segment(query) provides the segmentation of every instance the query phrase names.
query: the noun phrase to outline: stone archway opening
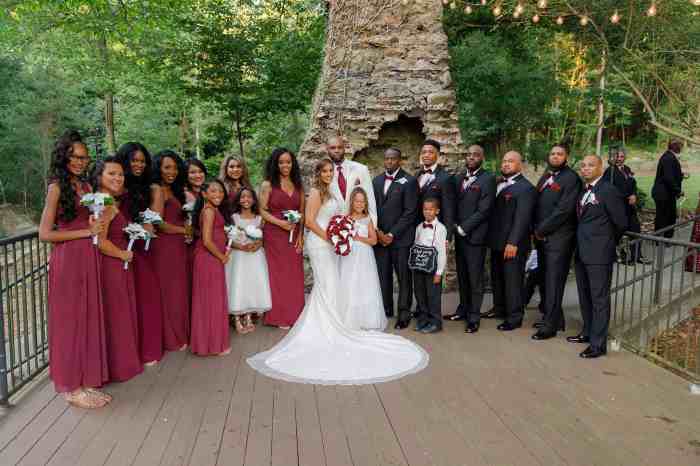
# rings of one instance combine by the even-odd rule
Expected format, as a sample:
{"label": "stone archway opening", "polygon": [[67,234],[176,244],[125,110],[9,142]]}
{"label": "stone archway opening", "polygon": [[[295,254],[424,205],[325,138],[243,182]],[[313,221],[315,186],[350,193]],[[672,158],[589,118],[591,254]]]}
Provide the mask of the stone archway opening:
{"label": "stone archway opening", "polygon": [[396,120],[383,124],[379,132],[379,137],[371,142],[369,146],[356,152],[353,156],[353,160],[360,162],[368,166],[371,173],[375,175],[382,172],[384,152],[391,147],[396,147],[401,150],[405,168],[412,172],[414,167],[417,163],[419,151],[422,143],[425,139],[424,126],[420,117],[411,117],[403,114]]}

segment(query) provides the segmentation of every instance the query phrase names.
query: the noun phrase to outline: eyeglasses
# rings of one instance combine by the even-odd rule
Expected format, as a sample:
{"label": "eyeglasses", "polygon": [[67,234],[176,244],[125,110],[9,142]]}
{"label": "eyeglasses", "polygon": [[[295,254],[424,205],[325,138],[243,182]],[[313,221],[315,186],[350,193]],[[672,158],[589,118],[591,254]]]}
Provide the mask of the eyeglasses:
{"label": "eyeglasses", "polygon": [[75,161],[82,162],[89,162],[91,158],[88,156],[70,156],[70,159]]}

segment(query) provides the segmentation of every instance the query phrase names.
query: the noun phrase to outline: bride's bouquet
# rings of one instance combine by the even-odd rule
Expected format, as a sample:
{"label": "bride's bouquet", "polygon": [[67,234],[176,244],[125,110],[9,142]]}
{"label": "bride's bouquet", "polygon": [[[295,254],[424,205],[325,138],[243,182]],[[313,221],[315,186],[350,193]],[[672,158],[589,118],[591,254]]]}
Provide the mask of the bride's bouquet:
{"label": "bride's bouquet", "polygon": [[331,218],[326,229],[326,234],[333,246],[335,254],[342,256],[346,256],[350,254],[352,247],[353,237],[355,234],[355,222],[351,217],[344,215],[336,215]]}
{"label": "bride's bouquet", "polygon": [[302,218],[301,213],[295,210],[287,210],[282,212],[283,216],[286,221],[295,225],[289,232],[289,243],[293,243],[293,235],[296,228],[296,224],[300,222]]}
{"label": "bride's bouquet", "polygon": [[[114,205],[114,198],[110,195],[105,193],[101,193],[89,193],[85,194],[81,197],[80,204],[87,207],[92,214],[95,220],[99,219],[99,218],[108,205]],[[98,245],[98,237],[93,235],[93,245]]]}
{"label": "bride's bouquet", "polygon": [[[127,251],[132,251],[133,245],[136,240],[142,240],[146,241],[146,246],[150,240],[153,236],[150,232],[145,229],[141,224],[135,223],[129,223],[123,230],[127,235],[129,237],[129,241],[127,247]],[[124,263],[124,270],[127,270],[129,264],[126,260]]]}

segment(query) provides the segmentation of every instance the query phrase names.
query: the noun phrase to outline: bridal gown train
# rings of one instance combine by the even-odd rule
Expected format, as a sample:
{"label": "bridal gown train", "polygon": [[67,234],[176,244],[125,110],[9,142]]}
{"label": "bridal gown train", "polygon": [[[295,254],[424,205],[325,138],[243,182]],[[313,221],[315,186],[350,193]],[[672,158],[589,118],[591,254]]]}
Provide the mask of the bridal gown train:
{"label": "bridal gown train", "polygon": [[[285,337],[271,349],[248,358],[249,365],[266,376],[292,382],[328,385],[352,385],[369,384],[393,380],[422,370],[428,363],[428,354],[418,345],[402,337],[377,331],[364,331],[352,330],[344,326],[338,312],[337,293],[340,286],[338,260],[329,243],[310,232],[306,242],[306,246],[314,276],[314,285],[309,299],[298,321]],[[342,208],[342,204],[333,198],[322,204],[316,222],[324,229],[332,216]]]}

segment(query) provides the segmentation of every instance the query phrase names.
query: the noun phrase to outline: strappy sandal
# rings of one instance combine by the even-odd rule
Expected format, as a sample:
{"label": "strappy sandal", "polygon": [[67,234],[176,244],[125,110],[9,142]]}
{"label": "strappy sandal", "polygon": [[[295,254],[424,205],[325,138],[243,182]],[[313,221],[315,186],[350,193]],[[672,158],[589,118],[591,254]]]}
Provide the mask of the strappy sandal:
{"label": "strappy sandal", "polygon": [[66,401],[73,406],[84,409],[97,409],[106,406],[108,403],[106,399],[99,397],[95,394],[82,389],[77,392],[75,392],[65,395]]}
{"label": "strappy sandal", "polygon": [[251,314],[246,314],[244,318],[244,325],[246,329],[247,332],[251,332],[255,330],[256,328],[252,321],[252,318]]}
{"label": "strappy sandal", "polygon": [[113,397],[109,394],[105,392],[98,390],[94,388],[84,388],[84,390],[90,394],[94,395],[98,397],[102,398],[109,403],[113,400]]}
{"label": "strappy sandal", "polygon": [[239,334],[243,334],[247,333],[245,328],[242,323],[241,320],[240,316],[235,316],[234,319],[234,323],[236,331]]}

